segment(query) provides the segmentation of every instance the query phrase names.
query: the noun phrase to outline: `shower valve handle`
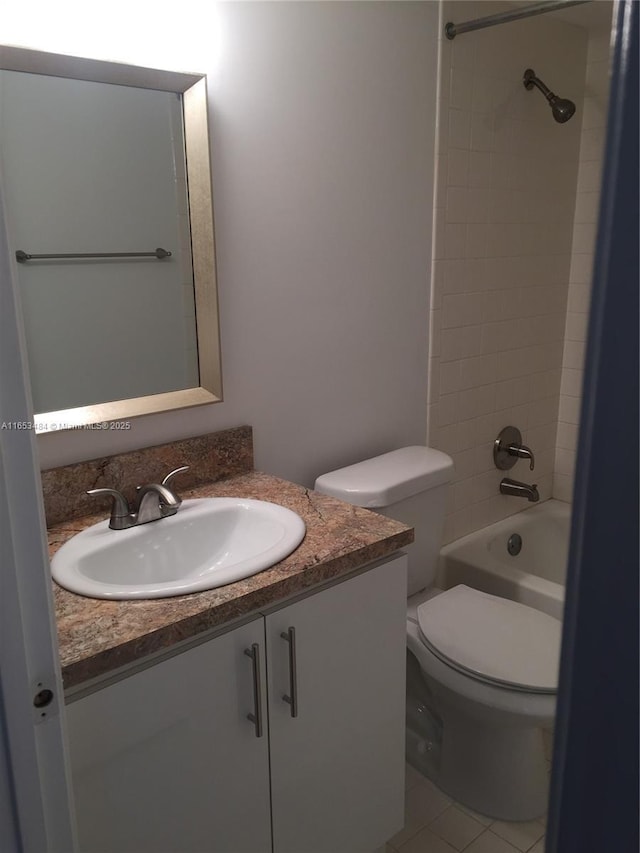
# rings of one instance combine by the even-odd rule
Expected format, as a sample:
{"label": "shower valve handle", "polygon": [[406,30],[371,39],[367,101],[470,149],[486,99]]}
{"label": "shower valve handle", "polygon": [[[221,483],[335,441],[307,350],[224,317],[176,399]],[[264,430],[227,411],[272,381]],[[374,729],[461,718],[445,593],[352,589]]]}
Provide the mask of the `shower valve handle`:
{"label": "shower valve handle", "polygon": [[495,466],[500,470],[509,470],[515,465],[518,459],[528,459],[530,462],[530,470],[534,469],[535,461],[533,451],[522,443],[522,436],[520,430],[513,426],[506,426],[500,433],[494,442],[493,455]]}
{"label": "shower valve handle", "polygon": [[510,444],[507,449],[509,454],[518,458],[530,460],[530,470],[534,471],[535,462],[534,455],[531,449],[523,445]]}

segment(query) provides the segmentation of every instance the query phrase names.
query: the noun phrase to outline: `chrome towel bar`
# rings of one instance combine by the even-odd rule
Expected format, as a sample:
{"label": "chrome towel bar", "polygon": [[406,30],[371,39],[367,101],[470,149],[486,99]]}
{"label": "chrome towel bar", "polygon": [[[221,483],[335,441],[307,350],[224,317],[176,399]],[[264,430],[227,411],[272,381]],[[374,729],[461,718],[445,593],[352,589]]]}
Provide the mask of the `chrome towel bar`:
{"label": "chrome towel bar", "polygon": [[34,254],[28,253],[22,250],[17,250],[15,254],[18,263],[24,263],[30,260],[49,259],[76,259],[99,258],[123,258],[146,257],[154,257],[160,260],[171,256],[171,252],[159,247],[151,252],[134,252],[112,253],[81,253],[59,254]]}

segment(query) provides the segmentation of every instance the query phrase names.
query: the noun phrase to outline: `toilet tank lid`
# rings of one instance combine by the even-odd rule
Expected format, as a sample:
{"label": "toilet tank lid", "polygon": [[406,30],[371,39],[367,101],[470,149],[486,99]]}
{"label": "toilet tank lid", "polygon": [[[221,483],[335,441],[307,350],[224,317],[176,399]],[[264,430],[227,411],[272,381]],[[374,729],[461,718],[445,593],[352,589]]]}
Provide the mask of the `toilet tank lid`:
{"label": "toilet tank lid", "polygon": [[317,491],[336,497],[354,505],[369,508],[386,507],[426,490],[448,483],[453,473],[453,461],[446,453],[423,446],[408,446],[322,475],[317,479],[314,487]]}

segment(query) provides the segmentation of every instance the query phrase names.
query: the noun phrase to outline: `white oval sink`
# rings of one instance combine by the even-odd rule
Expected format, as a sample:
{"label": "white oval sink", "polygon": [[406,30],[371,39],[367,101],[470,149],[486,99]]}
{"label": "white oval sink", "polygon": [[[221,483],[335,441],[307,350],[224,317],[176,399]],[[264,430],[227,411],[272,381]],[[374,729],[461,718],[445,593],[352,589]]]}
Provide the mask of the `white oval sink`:
{"label": "white oval sink", "polygon": [[112,599],[146,599],[176,596],[210,589],[234,582],[273,566],[297,548],[305,534],[305,524],[297,514],[279,505],[259,500],[227,498],[184,500],[176,515],[120,531],[110,529],[107,521],[96,524],[73,537],[57,551],[51,562],[52,574],[58,584],[73,592],[90,597]]}

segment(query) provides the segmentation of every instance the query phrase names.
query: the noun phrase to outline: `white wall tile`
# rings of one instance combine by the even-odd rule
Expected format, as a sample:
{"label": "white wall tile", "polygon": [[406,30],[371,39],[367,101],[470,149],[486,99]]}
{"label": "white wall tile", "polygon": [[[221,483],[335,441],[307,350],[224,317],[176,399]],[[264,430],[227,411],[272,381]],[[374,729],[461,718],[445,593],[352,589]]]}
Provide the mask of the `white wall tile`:
{"label": "white wall tile", "polygon": [[487,221],[488,209],[488,201],[486,196],[486,192],[479,188],[469,188],[467,194],[466,203],[468,208],[466,221],[470,223],[484,223]]}
{"label": "white wall tile", "polygon": [[557,448],[555,454],[555,470],[558,475],[572,476],[575,466],[575,459],[576,455],[575,451],[569,450],[562,448]]}
{"label": "white wall tile", "polygon": [[606,72],[608,75],[608,67],[611,42],[611,36],[609,32],[601,32],[592,34],[589,40],[587,57],[588,65],[600,61],[605,61],[607,64]]}
{"label": "white wall tile", "polygon": [[594,160],[581,160],[579,168],[578,179],[578,191],[595,191],[599,192],[601,187],[602,171],[602,165],[601,158]]}
{"label": "white wall tile", "polygon": [[469,176],[470,158],[469,151],[465,149],[449,148],[448,153],[448,186],[456,186],[463,187],[467,186]]}
{"label": "white wall tile", "polygon": [[440,387],[442,394],[449,394],[460,390],[460,361],[451,361],[440,365],[439,372]]}
{"label": "white wall tile", "polygon": [[[466,241],[466,226],[463,224],[451,224],[445,223],[444,228],[444,253],[443,257],[451,259],[464,257]],[[592,227],[590,226],[581,226],[584,227]]]}
{"label": "white wall tile", "polygon": [[593,223],[597,222],[598,210],[600,195],[599,191],[592,191],[588,192],[578,192],[576,197],[575,218],[576,223]]}
{"label": "white wall tile", "polygon": [[442,362],[474,356],[481,353],[481,347],[482,325],[475,325],[471,327],[463,328],[442,329],[440,356]]}
{"label": "white wall tile", "polygon": [[557,447],[563,449],[575,451],[577,447],[578,427],[576,424],[571,424],[560,422],[558,423],[557,438]]}
{"label": "white wall tile", "polygon": [[447,185],[448,180],[449,154],[438,154],[435,159],[435,176],[436,198],[439,200],[444,198],[443,194],[438,192],[439,189]]}
{"label": "white wall tile", "polygon": [[451,186],[447,188],[446,197],[446,222],[451,223],[466,223],[468,221],[468,191],[467,187]]}
{"label": "white wall tile", "polygon": [[441,371],[439,363],[439,357],[431,357],[429,364],[428,391],[428,404],[436,403],[439,399],[441,388]]}
{"label": "white wall tile", "polygon": [[584,160],[600,160],[604,147],[605,126],[589,128],[583,132],[581,147],[581,158]]}
{"label": "white wall tile", "polygon": [[603,99],[607,99],[610,82],[609,75],[609,60],[607,56],[601,60],[588,62],[587,69],[586,87],[585,91],[588,96],[595,96]]}
{"label": "white wall tile", "polygon": [[[551,423],[528,428],[523,436],[525,443],[529,446],[535,446],[539,452],[547,450],[553,450],[556,445],[556,439],[557,431],[555,421]],[[573,428],[569,425],[564,425],[571,429]]]}
{"label": "white wall tile", "polygon": [[455,392],[448,394],[441,394],[439,400],[438,407],[439,405],[438,426],[443,427],[448,425],[457,423],[458,419],[458,396]]}
{"label": "white wall tile", "polygon": [[601,127],[606,124],[607,110],[607,104],[605,99],[601,97],[585,97],[583,111],[583,129],[589,129]]}
{"label": "white wall tile", "polygon": [[466,450],[457,452],[453,455],[454,469],[453,482],[459,482],[465,480],[473,476],[476,472],[476,457],[475,449],[471,448]]}
{"label": "white wall tile", "polygon": [[465,450],[475,447],[477,439],[476,418],[458,422],[458,450]]}
{"label": "white wall tile", "polygon": [[585,348],[585,342],[566,340],[565,342],[563,358],[563,367],[574,369],[582,369],[584,364]]}
{"label": "white wall tile", "polygon": [[459,390],[467,389],[485,385],[493,384],[496,370],[497,357],[494,353],[475,357],[470,359],[465,359],[460,362],[459,381]]}
{"label": "white wall tile", "polygon": [[570,502],[572,501],[573,488],[574,480],[573,476],[562,475],[554,472],[553,483],[553,497],[559,500]]}
{"label": "white wall tile", "polygon": [[[469,71],[474,71],[475,53],[475,44],[470,43],[474,40],[455,39],[451,44],[451,67]],[[456,9],[456,15],[461,14]]]}
{"label": "white wall tile", "polygon": [[572,312],[567,312],[566,330],[565,334],[566,340],[573,341],[585,341],[588,321],[588,316],[586,313]]}
{"label": "white wall tile", "polygon": [[571,397],[561,394],[558,415],[559,421],[574,424],[579,424],[580,407],[581,401],[579,397]]}
{"label": "white wall tile", "polygon": [[564,368],[562,372],[561,389],[560,388],[561,394],[573,397],[580,397],[582,392],[583,371],[578,369]]}
{"label": "white wall tile", "polygon": [[430,332],[431,336],[430,343],[430,355],[440,357],[441,355],[441,341],[442,337],[441,320],[441,310],[431,310],[431,325]]}
{"label": "white wall tile", "polygon": [[570,283],[575,283],[591,285],[593,262],[593,254],[582,254],[574,253],[571,258]]}
{"label": "white wall tile", "polygon": [[588,318],[595,237],[595,228],[598,212],[609,80],[609,35],[590,36],[588,51],[585,97],[582,122],[582,133],[574,229],[563,360],[562,391],[559,414],[558,443],[553,490],[554,496],[564,500],[570,500],[573,486],[574,453],[579,415],[584,355]]}
{"label": "white wall tile", "polygon": [[[498,494],[499,473],[492,468],[491,446],[500,428],[515,422],[537,454],[536,476],[543,496],[571,494],[589,303],[594,240],[598,209],[606,103],[607,39],[587,45],[587,31],[544,16],[514,30],[507,42],[499,28],[478,31],[472,39],[454,41],[442,57],[442,93],[446,107],[446,126],[439,131],[440,151],[447,156],[447,185],[439,185],[436,210],[445,210],[439,228],[436,221],[436,257],[444,259],[434,284],[435,310],[441,319],[440,348],[430,367],[439,371],[439,399],[429,410],[437,425],[433,434],[457,458],[456,485],[450,503],[446,531],[448,539],[523,509],[522,502]],[[577,120],[561,126],[552,121],[545,100],[521,86],[521,57],[534,50],[558,91],[568,92],[578,105]],[[486,14],[486,4],[473,2],[446,5],[444,13],[471,18]]]}
{"label": "white wall tile", "polygon": [[469,154],[468,167],[468,185],[471,187],[481,187],[485,188],[490,185],[491,167],[491,154],[487,151],[471,151]]}
{"label": "white wall tile", "polygon": [[567,307],[567,311],[579,313],[588,313],[590,304],[591,290],[590,284],[575,284],[571,283],[569,287]]}
{"label": "white wall tile", "polygon": [[477,259],[486,257],[487,253],[488,235],[488,226],[485,224],[472,224],[467,225],[467,230],[465,246],[465,257],[471,259]]}
{"label": "white wall tile", "polygon": [[487,113],[472,113],[470,123],[470,144],[471,150],[482,152],[491,152],[493,144],[493,126],[491,114]]}
{"label": "white wall tile", "polygon": [[483,301],[483,296],[479,293],[465,293],[461,294],[445,294],[443,298],[442,321],[442,329],[466,326],[472,326],[482,319]]}
{"label": "white wall tile", "polygon": [[471,72],[463,68],[454,66],[451,70],[449,99],[451,107],[456,109],[471,110],[473,89],[473,76]]}
{"label": "white wall tile", "polygon": [[470,143],[471,115],[470,111],[449,108],[449,145],[454,148],[463,149],[469,149]]}
{"label": "white wall tile", "polygon": [[451,294],[466,292],[469,290],[467,278],[468,272],[468,268],[464,258],[455,258],[453,259],[446,259],[441,262],[442,266],[444,281],[444,293]]}

